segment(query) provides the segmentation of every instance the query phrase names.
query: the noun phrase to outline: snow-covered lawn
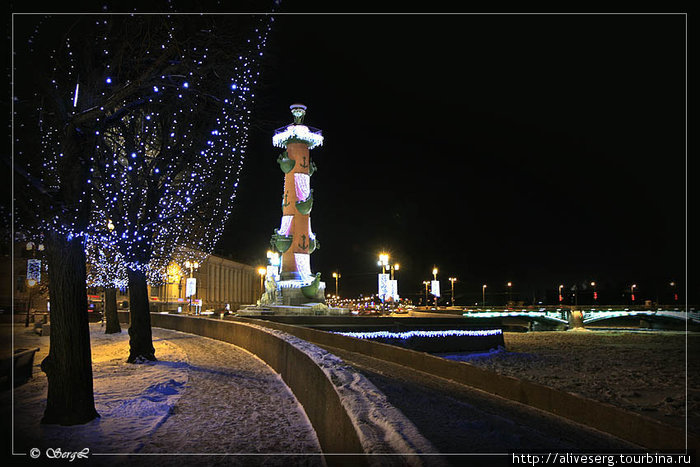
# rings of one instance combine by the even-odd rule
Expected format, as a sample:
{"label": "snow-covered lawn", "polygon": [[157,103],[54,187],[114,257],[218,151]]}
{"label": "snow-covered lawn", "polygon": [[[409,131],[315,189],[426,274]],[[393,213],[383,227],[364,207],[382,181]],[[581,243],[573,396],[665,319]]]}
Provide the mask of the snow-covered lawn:
{"label": "snow-covered lawn", "polygon": [[[505,332],[506,351],[477,354],[457,353],[439,355],[455,360],[460,360],[507,375],[529,380],[569,392],[616,405],[682,428],[686,421],[686,375],[687,383],[688,425],[692,431],[700,431],[700,360],[698,354],[700,335],[691,332],[687,337],[684,332],[662,331],[584,331],[550,331],[521,333]],[[686,373],[686,356],[688,356],[688,365]]]}
{"label": "snow-covered lawn", "polygon": [[[99,323],[91,324],[91,338],[95,402],[100,418],[81,426],[66,427],[40,424],[46,400],[47,380],[39,365],[48,352],[49,337],[41,337],[20,325],[15,325],[15,347],[38,347],[32,379],[14,390],[14,402],[11,398],[11,390],[2,392],[3,414],[9,417],[10,406],[13,401],[15,452],[26,452],[35,447],[41,448],[42,456],[46,448],[59,447],[65,451],[79,451],[87,447],[92,455],[96,453],[277,453],[281,452],[318,453],[320,449],[316,435],[299,403],[277,373],[255,356],[233,345],[188,334],[154,328],[154,345],[159,361],[136,365],[126,363],[128,352],[128,335],[125,329],[121,334],[106,335]],[[305,458],[307,463],[320,465],[320,457]],[[152,456],[148,462],[157,461]]]}

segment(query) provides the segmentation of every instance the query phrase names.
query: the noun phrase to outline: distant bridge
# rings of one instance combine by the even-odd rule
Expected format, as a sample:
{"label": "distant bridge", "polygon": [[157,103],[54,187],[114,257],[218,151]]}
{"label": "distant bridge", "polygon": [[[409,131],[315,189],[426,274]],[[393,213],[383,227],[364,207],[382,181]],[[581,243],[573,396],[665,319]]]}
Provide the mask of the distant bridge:
{"label": "distant bridge", "polygon": [[584,324],[592,323],[609,319],[634,316],[652,318],[665,318],[685,321],[686,319],[691,323],[700,324],[700,312],[694,311],[684,312],[686,311],[658,310],[615,310],[609,311],[594,310],[590,311],[583,311],[583,320]]}
{"label": "distant bridge", "polygon": [[527,322],[558,327],[568,326],[571,322],[571,312],[580,313],[579,318],[584,325],[602,324],[607,321],[612,325],[621,324],[629,326],[630,322],[639,327],[644,323],[652,327],[652,323],[663,326],[664,323],[678,329],[687,319],[689,327],[696,331],[700,326],[700,313],[694,307],[687,311],[676,309],[633,309],[627,308],[583,309],[544,307],[536,308],[532,307],[524,308],[481,308],[463,309],[455,307],[441,309],[416,309],[417,313],[411,313],[416,316],[423,315],[460,315],[466,318],[495,319],[500,319],[503,324],[515,324]]}

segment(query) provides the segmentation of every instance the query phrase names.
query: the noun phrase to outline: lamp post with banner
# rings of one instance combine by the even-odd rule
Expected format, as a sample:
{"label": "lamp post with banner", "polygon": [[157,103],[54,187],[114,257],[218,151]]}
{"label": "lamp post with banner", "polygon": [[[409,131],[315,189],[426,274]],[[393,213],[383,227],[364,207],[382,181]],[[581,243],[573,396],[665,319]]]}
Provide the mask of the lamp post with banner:
{"label": "lamp post with banner", "polygon": [[389,254],[385,253],[380,253],[378,260],[377,265],[382,267],[382,273],[378,274],[378,295],[383,304],[390,293],[390,275],[386,273],[387,267],[389,267]]}
{"label": "lamp post with banner", "polygon": [[26,250],[31,253],[31,258],[27,260],[26,284],[27,288],[27,310],[25,322],[25,327],[29,327],[30,316],[33,298],[40,282],[41,282],[41,270],[42,264],[41,259],[36,259],[36,251],[43,252],[44,250],[44,245],[40,243],[39,244],[29,241],[26,245]]}
{"label": "lamp post with banner", "polygon": [[438,280],[437,279],[438,268],[434,266],[432,273],[434,278],[431,282],[431,293],[434,297],[435,305],[436,310],[438,306],[438,299],[440,295],[440,285]]}
{"label": "lamp post with banner", "polygon": [[199,268],[199,264],[197,261],[191,262],[188,259],[184,264],[189,271],[189,276],[186,282],[186,295],[189,299],[189,311],[191,314],[192,297],[196,295],[196,280],[193,276],[194,271]]}
{"label": "lamp post with banner", "polygon": [[564,301],[563,300],[562,290],[564,286],[562,283],[558,288],[558,300],[560,304]]}

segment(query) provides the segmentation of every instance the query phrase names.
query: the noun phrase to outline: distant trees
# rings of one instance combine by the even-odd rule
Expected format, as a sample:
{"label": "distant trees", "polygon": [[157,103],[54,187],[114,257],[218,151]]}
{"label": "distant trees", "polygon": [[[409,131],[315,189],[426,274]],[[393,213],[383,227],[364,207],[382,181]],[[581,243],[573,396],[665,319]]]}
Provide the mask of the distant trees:
{"label": "distant trees", "polygon": [[[94,407],[86,294],[86,247],[94,262],[90,273],[105,284],[118,280],[103,265],[123,262],[129,287],[131,311],[129,362],[155,360],[146,290],[147,280],[157,281],[176,246],[194,246],[205,251],[212,250],[230,211],[244,157],[258,67],[272,18],[265,16],[116,16],[43,17],[38,25],[23,17],[16,27],[28,32],[17,52],[15,119],[22,126],[16,133],[15,169],[22,197],[15,197],[22,229],[43,233],[51,276],[51,350],[42,364],[50,385],[43,423],[80,424],[99,416]],[[114,228],[105,230],[109,220]]]}
{"label": "distant trees", "polygon": [[[121,328],[118,317],[116,298],[116,292],[117,288],[123,289],[127,287],[127,279],[126,268],[123,255],[119,251],[115,243],[115,235],[113,231],[114,226],[111,220],[99,217],[92,220],[91,230],[93,234],[88,236],[86,249],[87,259],[87,286],[99,287],[103,288],[104,298],[105,334],[121,333]],[[101,211],[94,211],[93,216],[97,215]]]}

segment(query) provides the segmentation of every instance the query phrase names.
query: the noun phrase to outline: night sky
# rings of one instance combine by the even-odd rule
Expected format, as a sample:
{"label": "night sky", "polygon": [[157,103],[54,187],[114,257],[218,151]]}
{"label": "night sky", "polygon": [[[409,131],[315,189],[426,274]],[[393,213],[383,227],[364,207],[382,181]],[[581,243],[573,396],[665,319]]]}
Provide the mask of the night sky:
{"label": "night sky", "polygon": [[508,280],[521,300],[550,300],[559,284],[569,287],[595,280],[606,301],[623,303],[622,291],[636,282],[640,297],[664,301],[671,279],[682,285],[685,274],[685,17],[679,15],[281,15],[276,19],[256,115],[260,122],[254,131],[233,214],[219,247],[244,261],[262,264],[272,230],[279,226],[283,175],[275,161],[279,151],[270,144],[274,129],[292,122],[288,106],[296,101],[308,105],[306,124],[323,129],[325,144],[311,153],[319,169],[312,179],[314,194],[312,225],[322,245],[312,257],[312,270],[321,272],[333,291],[332,271],[341,271],[341,295],[376,294],[377,253],[384,250],[400,263],[399,293],[418,298],[435,264],[445,291],[450,276],[457,276],[458,303],[480,300],[482,283],[494,297],[505,292]]}
{"label": "night sky", "polygon": [[334,290],[332,271],[341,271],[340,291],[344,297],[376,293],[377,254],[385,250],[399,264],[399,294],[419,298],[435,264],[444,291],[449,287],[448,277],[455,275],[458,304],[480,301],[482,283],[495,301],[505,296],[506,282],[513,281],[513,292],[519,299],[551,302],[560,283],[568,288],[595,280],[605,302],[624,303],[623,291],[635,282],[640,298],[668,301],[670,280],[677,282],[682,297],[687,288],[692,303],[698,287],[686,286],[686,19],[685,15],[399,14],[308,14],[308,3],[284,1],[273,27],[253,115],[251,140],[234,208],[216,252],[253,265],[263,264],[273,229],[280,226],[283,174],[275,160],[281,150],[272,146],[273,130],[292,122],[289,105],[298,101],[308,106],[306,124],[323,130],[325,145],[310,152],[319,169],[312,179],[314,194],[312,225],[321,245],[312,257],[312,270],[321,272],[330,292]]}

